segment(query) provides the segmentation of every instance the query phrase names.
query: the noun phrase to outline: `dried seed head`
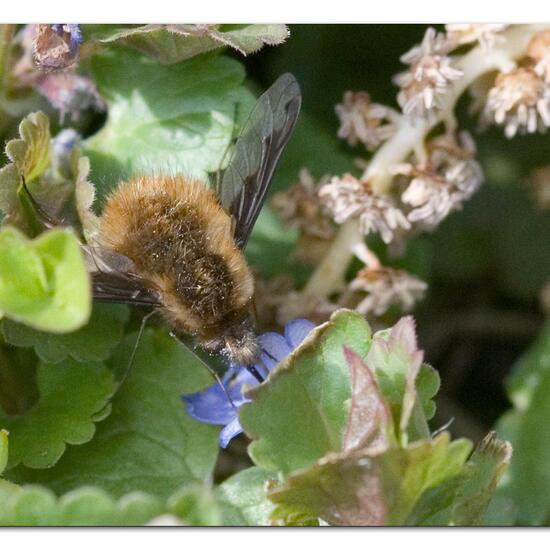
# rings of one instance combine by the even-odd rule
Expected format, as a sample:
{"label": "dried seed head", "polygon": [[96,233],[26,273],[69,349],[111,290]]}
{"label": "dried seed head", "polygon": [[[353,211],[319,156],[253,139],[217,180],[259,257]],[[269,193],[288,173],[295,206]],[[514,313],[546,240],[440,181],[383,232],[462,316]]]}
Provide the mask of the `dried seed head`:
{"label": "dried seed head", "polygon": [[72,67],[78,61],[79,53],[79,46],[82,41],[82,36],[80,30],[79,25],[69,24],[58,24],[54,25],[44,24],[36,25],[36,33],[34,41],[33,56],[35,63],[40,69],[47,71],[65,69]]}

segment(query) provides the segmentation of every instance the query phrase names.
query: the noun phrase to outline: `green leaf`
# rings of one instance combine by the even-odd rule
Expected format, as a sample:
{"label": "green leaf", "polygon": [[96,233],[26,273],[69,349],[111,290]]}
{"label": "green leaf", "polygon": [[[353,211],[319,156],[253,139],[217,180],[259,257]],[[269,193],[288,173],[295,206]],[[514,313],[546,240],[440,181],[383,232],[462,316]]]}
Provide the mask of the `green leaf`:
{"label": "green leaf", "polygon": [[418,397],[426,419],[429,420],[435,415],[436,409],[434,398],[439,390],[440,386],[440,377],[438,371],[434,369],[430,364],[423,363],[416,379],[416,388]]}
{"label": "green leaf", "polygon": [[111,372],[101,363],[78,363],[68,358],[60,363],[55,364],[40,364],[37,371],[37,381],[40,397],[37,403],[26,414],[19,416],[8,416],[0,410],[0,426],[4,427],[10,432],[10,451],[8,468],[12,468],[20,463],[32,468],[49,468],[57,462],[64,452],[67,445],[81,445],[91,439],[95,431],[96,414],[104,410],[115,386]]}
{"label": "green leaf", "polygon": [[273,481],[273,474],[258,467],[251,467],[232,476],[216,488],[216,494],[222,513],[223,525],[230,526],[265,526],[270,524],[269,518],[274,506],[267,498],[266,487],[267,482]]}
{"label": "green leaf", "polygon": [[506,385],[508,392],[510,398],[518,410],[523,411],[529,407],[533,395],[538,389],[543,380],[546,378],[550,369],[550,320],[547,320],[535,342],[516,364],[509,375]]}
{"label": "green leaf", "polygon": [[164,66],[135,52],[122,48],[114,47],[91,59],[92,72],[99,89],[109,104],[109,115],[106,123],[100,131],[87,140],[85,147],[90,159],[95,182],[102,197],[119,178],[138,173],[182,173],[189,177],[206,179],[208,173],[219,169],[234,132],[235,114],[240,119],[249,112],[254,98],[242,85],[245,74],[242,65],[235,60],[223,57],[200,57],[169,66]]}
{"label": "green leaf", "polygon": [[46,488],[38,486],[19,486],[0,480],[0,525],[21,526],[74,526],[97,525],[144,525],[165,510],[165,505],[155,498],[144,493],[132,493],[124,496],[117,501],[100,489],[92,487],[82,487],[66,494],[59,498]]}
{"label": "green leaf", "polygon": [[492,431],[481,443],[461,470],[457,475],[448,479],[441,485],[425,493],[407,519],[407,525],[422,525],[429,526],[452,525],[469,526],[482,524],[488,507],[496,488],[497,483],[510,462],[511,450],[509,443],[497,440]]}
{"label": "green leaf", "polygon": [[78,241],[70,229],[53,229],[44,233],[32,241],[27,239],[15,228],[5,227],[0,232],[0,312],[13,319],[37,329],[59,333],[67,332],[80,328],[88,321],[91,309],[91,295],[89,278],[80,249]]}
{"label": "green leaf", "polygon": [[185,524],[199,526],[217,526],[221,525],[221,513],[213,492],[210,488],[200,484],[190,484],[179,491],[169,499],[167,504],[169,512],[180,518]]}
{"label": "green leaf", "polygon": [[500,436],[509,438],[514,450],[514,457],[502,484],[501,494],[512,499],[518,511],[518,523],[525,525],[541,525],[549,515],[550,507],[550,473],[547,465],[550,458],[550,401],[548,397],[550,390],[550,369],[546,368],[546,360],[541,356],[538,370],[533,368],[533,364],[524,363],[530,367],[525,372],[524,384],[520,384],[519,373],[514,388],[516,399],[526,409],[509,411],[496,427]]}
{"label": "green leaf", "polygon": [[[414,321],[412,317],[408,316],[400,319],[393,328],[378,332],[373,337],[373,343],[367,358],[367,363],[370,369],[374,372],[377,384],[392,410],[395,425],[399,427],[401,444],[406,446],[407,439],[412,435],[412,440],[430,437],[426,419],[419,407],[414,407],[420,400],[417,395],[416,380],[422,366],[423,352],[418,349],[416,337]],[[423,389],[424,393],[433,388],[428,387]],[[409,429],[411,418],[413,422]]]}
{"label": "green leaf", "polygon": [[[102,488],[116,497],[135,491],[142,491],[155,496],[167,497],[186,483],[210,479],[218,451],[218,428],[195,421],[186,414],[180,395],[197,391],[205,386],[211,379],[209,374],[194,356],[162,331],[146,330],[143,335],[130,374],[112,399],[112,411],[109,417],[99,425],[94,439],[86,445],[69,449],[55,467],[47,471],[35,472],[20,468],[10,478],[21,483],[40,483],[60,493],[86,485]],[[126,368],[135,343],[135,335],[126,338],[110,362],[116,370]]]}
{"label": "green leaf", "polygon": [[8,433],[5,429],[1,429],[0,432],[0,473],[1,475],[7,465],[8,459]]}
{"label": "green leaf", "polygon": [[343,346],[347,345],[364,359],[369,350],[371,334],[370,327],[360,314],[341,309],[331,317],[330,321],[314,329],[302,344],[271,373],[266,383],[249,391],[253,401],[240,407],[240,419],[245,431],[253,439],[248,452],[256,464],[270,470],[279,470],[285,473],[311,465],[328,452],[340,450],[348,420],[351,391],[350,375],[343,354]]}
{"label": "green leaf", "polygon": [[288,35],[288,30],[285,25],[279,24],[247,25],[206,25],[178,24],[164,25],[153,24],[137,26],[98,25],[84,25],[85,38],[90,41],[92,46],[116,43],[124,44],[132,47],[139,51],[155,58],[162,63],[169,64],[185,60],[201,53],[228,46],[236,50],[243,55],[256,52],[265,45],[276,45],[284,42]]}
{"label": "green leaf", "polygon": [[459,473],[471,448],[468,441],[462,440],[451,442],[448,432],[444,432],[432,440],[416,442],[406,448],[394,448],[382,453],[374,453],[360,449],[346,452],[329,454],[311,467],[289,475],[285,482],[272,488],[268,496],[277,506],[271,518],[285,523],[308,522],[318,517],[332,525],[401,525],[424,492]]}
{"label": "green leaf", "polygon": [[56,363],[68,357],[80,362],[95,361],[103,361],[109,358],[114,349],[119,343],[129,316],[129,309],[124,306],[98,303],[94,305],[90,320],[84,327],[72,333],[60,335],[45,333],[7,319],[2,320],[2,331],[5,341],[9,344],[19,347],[33,347],[41,360],[50,363]]}

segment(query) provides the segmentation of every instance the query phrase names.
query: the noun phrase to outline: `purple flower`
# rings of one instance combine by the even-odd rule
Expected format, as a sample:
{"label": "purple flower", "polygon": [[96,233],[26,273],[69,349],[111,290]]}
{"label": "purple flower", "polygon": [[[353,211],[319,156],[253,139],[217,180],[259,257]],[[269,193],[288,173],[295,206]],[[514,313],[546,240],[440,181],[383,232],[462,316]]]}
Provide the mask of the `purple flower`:
{"label": "purple flower", "polygon": [[[233,437],[237,436],[243,431],[238,419],[238,408],[249,400],[243,396],[243,387],[258,385],[258,382],[250,372],[240,365],[231,365],[222,381],[225,391],[217,382],[200,392],[182,396],[185,403],[188,414],[192,417],[202,422],[224,426],[220,433],[219,443],[222,448],[226,448]],[[266,376],[272,369],[298,346],[315,326],[311,321],[297,319],[286,324],[284,331],[284,336],[273,332],[264,333],[259,338],[261,350],[259,364],[254,365],[259,372]]]}

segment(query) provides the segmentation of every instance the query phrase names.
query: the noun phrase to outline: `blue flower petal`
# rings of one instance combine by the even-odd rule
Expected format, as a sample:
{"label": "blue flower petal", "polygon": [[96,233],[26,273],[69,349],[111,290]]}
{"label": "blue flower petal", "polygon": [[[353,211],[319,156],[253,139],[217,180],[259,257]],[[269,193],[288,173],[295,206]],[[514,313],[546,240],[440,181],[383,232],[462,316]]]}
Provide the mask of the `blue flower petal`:
{"label": "blue flower petal", "polygon": [[[226,394],[217,382],[203,391],[181,396],[186,404],[186,408],[189,415],[198,420],[206,423],[224,425],[236,418],[236,410],[237,404],[231,404],[227,398]],[[237,399],[242,397],[236,394]]]}
{"label": "blue flower petal", "polygon": [[289,354],[292,350],[285,338],[281,335],[273,332],[268,332],[260,336],[259,339],[260,346],[262,350],[260,357],[265,366],[270,370],[273,368]]}
{"label": "blue flower petal", "polygon": [[315,324],[307,320],[303,319],[297,319],[287,323],[284,330],[284,334],[286,339],[288,343],[292,349],[296,348],[305,338],[309,334],[314,327],[315,329]]}
{"label": "blue flower petal", "polygon": [[231,440],[233,438],[243,432],[243,430],[239,422],[239,418],[236,418],[233,420],[222,429],[219,435],[219,444],[221,448],[226,448]]}

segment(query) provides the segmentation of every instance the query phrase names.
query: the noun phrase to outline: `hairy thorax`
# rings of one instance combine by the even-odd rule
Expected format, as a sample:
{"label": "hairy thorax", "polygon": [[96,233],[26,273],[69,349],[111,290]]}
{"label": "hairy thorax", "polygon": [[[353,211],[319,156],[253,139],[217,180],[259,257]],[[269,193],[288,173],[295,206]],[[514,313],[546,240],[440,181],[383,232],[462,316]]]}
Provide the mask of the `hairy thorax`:
{"label": "hairy thorax", "polygon": [[231,219],[221,206],[215,194],[202,183],[179,177],[156,177],[148,176],[130,180],[121,184],[107,200],[102,218],[100,237],[101,244],[114,252],[128,257],[134,264],[138,275],[150,282],[160,294],[165,316],[176,329],[193,334],[205,342],[214,342],[219,334],[236,332],[238,338],[243,336],[237,327],[246,322],[253,291],[253,279],[243,254],[234,242]]}

